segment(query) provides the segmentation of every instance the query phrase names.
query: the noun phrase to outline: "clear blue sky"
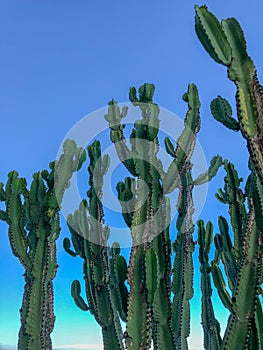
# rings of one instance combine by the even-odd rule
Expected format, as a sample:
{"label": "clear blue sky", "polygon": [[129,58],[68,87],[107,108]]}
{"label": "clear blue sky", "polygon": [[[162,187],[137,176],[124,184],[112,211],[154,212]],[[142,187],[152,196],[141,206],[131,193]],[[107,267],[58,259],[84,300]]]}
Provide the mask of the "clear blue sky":
{"label": "clear blue sky", "polygon": [[[0,110],[1,124],[0,180],[5,182],[9,171],[15,169],[29,181],[33,172],[46,168],[51,160],[55,159],[59,146],[70,128],[87,114],[106,105],[109,99],[114,98],[120,102],[128,100],[128,86],[138,86],[146,81],[156,84],[155,101],[161,106],[172,111],[183,119],[186,105],[180,98],[186,90],[188,83],[193,82],[198,86],[202,105],[201,112],[202,124],[199,140],[208,161],[214,155],[218,153],[234,162],[242,175],[246,177],[247,150],[241,136],[230,131],[212,119],[209,109],[209,102],[220,93],[234,103],[235,86],[227,79],[225,67],[216,64],[204,51],[194,32],[194,2],[173,0],[160,1],[152,0],[126,2],[118,0],[107,1],[31,0],[2,0],[0,15],[1,53]],[[55,308],[57,319],[53,335],[54,345],[101,343],[99,328],[89,315],[80,311],[73,303],[70,297],[70,284],[73,279],[81,277],[81,262],[68,257],[61,248],[62,238],[68,234],[64,224],[58,244],[58,256],[60,268],[55,281]],[[0,308],[0,344],[16,344],[19,325],[19,312],[23,289],[23,271],[16,258],[12,256],[7,238],[7,227],[0,222],[1,268]],[[235,17],[239,20],[245,32],[248,44],[248,50],[258,69],[259,78],[262,82],[262,46],[263,28],[260,24],[262,19],[263,3],[257,0],[244,1],[232,0],[226,1],[206,0],[208,7],[218,18]],[[206,220],[210,218],[216,223],[218,215],[225,213],[225,208],[216,202],[213,195],[222,184],[224,174],[222,170],[209,187],[207,202],[201,216]],[[193,331],[191,343],[193,347],[201,346],[201,328],[196,327],[200,322],[200,294],[197,289],[192,305],[193,315],[192,321]],[[217,315],[225,323],[225,317],[218,302]],[[195,279],[199,280],[198,265]]]}

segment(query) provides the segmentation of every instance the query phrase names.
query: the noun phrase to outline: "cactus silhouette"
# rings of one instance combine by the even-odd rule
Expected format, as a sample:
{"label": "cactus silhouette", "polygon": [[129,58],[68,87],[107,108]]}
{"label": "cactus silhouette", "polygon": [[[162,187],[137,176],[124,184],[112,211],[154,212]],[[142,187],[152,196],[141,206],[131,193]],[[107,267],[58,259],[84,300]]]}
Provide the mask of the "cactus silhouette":
{"label": "cactus silhouette", "polygon": [[19,333],[18,350],[33,350],[52,349],[52,345],[50,335],[54,327],[55,318],[53,306],[53,280],[56,274],[57,267],[56,252],[56,241],[60,233],[59,214],[60,206],[64,192],[68,186],[72,173],[80,168],[86,157],[85,151],[77,147],[74,141],[68,140],[64,143],[63,152],[58,161],[50,163],[50,171],[45,170],[34,174],[30,189],[27,188],[26,180],[19,177],[17,172],[13,171],[9,173],[6,185],[1,184],[0,200],[5,202],[6,210],[1,210],[0,216],[9,226],[8,234],[13,254],[18,258],[25,269],[24,277],[25,283],[22,305],[20,310],[21,326]]}

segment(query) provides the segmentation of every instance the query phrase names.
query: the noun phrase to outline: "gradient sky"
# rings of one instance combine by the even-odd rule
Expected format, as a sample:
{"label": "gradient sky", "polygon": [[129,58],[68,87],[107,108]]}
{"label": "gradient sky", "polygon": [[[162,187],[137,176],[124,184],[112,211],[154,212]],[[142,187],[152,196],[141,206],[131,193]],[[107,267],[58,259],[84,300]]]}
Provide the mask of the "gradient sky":
{"label": "gradient sky", "polygon": [[[185,1],[171,0],[162,1],[150,0],[128,2],[117,0],[108,1],[30,0],[0,0],[1,64],[0,101],[1,124],[0,181],[5,182],[9,171],[15,169],[30,182],[32,172],[47,168],[49,162],[55,159],[62,141],[70,129],[84,116],[106,105],[112,97],[123,103],[128,100],[128,87],[133,86],[137,87],[147,81],[156,85],[155,102],[183,118],[187,107],[181,98],[191,81],[198,86],[201,102],[201,130],[199,134],[199,141],[208,162],[215,154],[219,154],[235,163],[240,175],[247,178],[247,152],[244,141],[239,134],[235,134],[216,122],[210,115],[209,102],[220,93],[234,103],[235,88],[227,78],[225,67],[216,64],[203,49],[194,32],[194,2],[190,0]],[[55,280],[55,311],[57,318],[53,335],[54,346],[77,344],[101,344],[100,330],[93,318],[76,307],[70,297],[70,284],[73,279],[82,277],[82,261],[68,256],[62,249],[62,239],[69,234],[62,219],[62,231],[58,244],[58,262],[60,267]],[[17,259],[11,254],[6,225],[0,222],[1,268],[0,308],[0,344],[16,344],[19,325],[19,311],[23,290],[23,270]],[[261,64],[263,53],[262,43],[263,27],[259,25],[262,19],[263,3],[257,0],[244,1],[232,0],[224,1],[206,0],[208,7],[218,18],[235,17],[239,20],[245,32],[248,44],[248,50],[258,69],[259,78],[262,82]],[[195,297],[192,302],[192,333],[190,343],[192,349],[202,349],[202,332],[200,326],[200,298],[197,254],[195,254],[196,271],[195,278]],[[206,204],[199,218],[210,219],[216,224],[218,215],[226,213],[226,208],[215,201],[214,194],[223,183],[224,173],[221,169],[216,179],[209,185]],[[215,298],[216,315],[224,327],[228,317],[219,301]]]}

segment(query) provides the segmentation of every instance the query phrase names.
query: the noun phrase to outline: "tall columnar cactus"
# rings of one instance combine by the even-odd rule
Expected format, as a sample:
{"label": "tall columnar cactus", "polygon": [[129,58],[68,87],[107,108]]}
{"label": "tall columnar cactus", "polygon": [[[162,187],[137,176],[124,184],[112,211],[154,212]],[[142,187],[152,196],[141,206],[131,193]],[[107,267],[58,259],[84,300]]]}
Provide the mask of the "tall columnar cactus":
{"label": "tall columnar cactus", "polygon": [[263,185],[263,90],[258,80],[256,69],[252,60],[249,56],[247,52],[245,37],[238,21],[234,18],[229,18],[220,22],[212,13],[208,11],[206,6],[195,7],[196,12],[195,23],[196,32],[201,42],[206,50],[215,61],[228,67],[228,76],[235,84],[237,89],[236,96],[236,101],[238,121],[231,116],[232,112],[230,105],[225,99],[220,96],[211,102],[211,110],[214,117],[229,128],[236,131],[240,130],[247,142],[249,152],[261,182]]}
{"label": "tall columnar cactus", "polygon": [[213,239],[213,224],[210,222],[208,222],[205,228],[203,220],[198,220],[198,233],[199,255],[201,278],[202,302],[202,322],[204,333],[204,346],[205,350],[220,350],[222,346],[222,340],[220,334],[220,325],[215,316],[212,301],[212,295],[211,276],[210,278],[211,270],[211,266],[209,263],[209,254],[211,246]]}
{"label": "tall columnar cactus", "polygon": [[101,201],[102,195],[103,178],[108,169],[109,163],[109,156],[101,157],[101,150],[99,141],[96,141],[88,147],[88,153],[90,160],[90,164],[88,168],[89,174],[89,183],[90,187],[87,193],[88,197],[88,202],[84,199],[80,204],[79,209],[73,214],[69,215],[67,221],[71,234],[71,238],[74,249],[74,252],[71,248],[71,244],[69,239],[65,238],[63,243],[66,251],[73,256],[80,256],[83,260],[83,269],[85,284],[87,304],[80,295],[81,291],[80,282],[77,280],[73,281],[71,288],[71,294],[77,306],[84,311],[89,310],[94,316],[96,320],[102,329],[103,341],[105,350],[119,349],[120,350],[125,349],[122,342],[123,336],[120,322],[120,318],[124,321],[126,320],[127,306],[127,290],[125,283],[127,272],[126,260],[120,254],[120,250],[118,244],[114,243],[110,251],[107,243],[109,236],[109,227],[104,225],[104,215]]}
{"label": "tall columnar cactus", "polygon": [[[163,169],[161,161],[157,157],[159,146],[158,136],[159,122],[159,108],[153,101],[154,88],[153,84],[145,84],[138,89],[139,97],[135,88],[130,88],[130,99],[134,106],[139,106],[142,114],[142,119],[135,122],[130,138],[131,150],[127,145],[123,131],[126,126],[120,123],[127,113],[127,106],[121,111],[117,103],[113,99],[109,104],[108,113],[105,117],[109,124],[111,131],[111,140],[115,143],[116,149],[120,159],[137,181],[133,178],[126,178],[124,182],[119,182],[117,186],[118,196],[122,206],[124,220],[131,229],[132,245],[128,270],[128,282],[130,287],[128,299],[128,308],[125,338],[127,349],[149,349],[152,341],[155,349],[188,349],[187,340],[190,330],[190,309],[189,302],[193,295],[193,269],[192,254],[195,246],[192,237],[194,229],[191,217],[193,213],[192,192],[193,186],[209,181],[216,173],[218,168],[222,163],[221,157],[215,157],[206,173],[201,175],[193,182],[191,175],[191,165],[190,160],[193,153],[196,140],[196,135],[200,128],[199,101],[197,89],[194,84],[189,85],[187,93],[182,97],[188,104],[188,111],[185,121],[185,127],[178,141],[175,149],[168,137],[165,141],[166,150],[174,158],[166,173]],[[174,266],[174,273],[172,282],[170,227],[170,214],[169,201],[165,194],[172,192],[177,187],[180,191],[178,209],[179,214],[177,222],[178,235],[174,248],[176,255]],[[175,296],[171,300],[172,291]]]}
{"label": "tall columnar cactus", "polygon": [[[157,136],[159,129],[159,108],[152,100],[154,89],[153,84],[145,84],[139,88],[139,98],[137,98],[135,88],[130,88],[130,99],[135,106],[140,106],[143,119],[135,122],[130,138],[131,150],[127,147],[122,131],[124,126],[119,123],[124,114],[120,112],[116,101],[110,101],[108,113],[105,117],[109,122],[111,130],[111,139],[115,143],[120,159],[131,173],[137,177],[133,202],[129,212],[131,233],[133,243],[129,262],[128,281],[130,288],[128,303],[127,328],[126,345],[127,349],[145,349],[150,347],[152,339],[157,347],[174,349],[173,336],[170,323],[171,313],[169,301],[170,291],[170,272],[171,264],[170,259],[171,249],[166,217],[169,204],[162,194],[161,176],[164,172],[161,163],[156,156],[159,145]],[[119,182],[117,188],[120,200],[125,200],[125,183]],[[122,159],[123,150],[119,149],[125,147],[126,159]],[[131,179],[127,178],[126,183],[132,183]],[[162,308],[159,306],[162,299]]]}
{"label": "tall columnar cactus", "polygon": [[[211,270],[214,283],[223,304],[230,312],[227,328],[224,335],[222,346],[219,344],[213,349],[222,349],[229,350],[234,348],[251,350],[258,349],[262,349],[262,321],[263,317],[261,304],[259,298],[260,290],[260,286],[262,282],[262,255],[263,245],[262,241],[263,227],[262,201],[263,197],[263,188],[255,170],[252,161],[250,164],[252,171],[248,179],[244,193],[240,187],[240,180],[236,171],[231,163],[225,161],[224,165],[226,172],[224,190],[220,189],[217,198],[224,203],[228,204],[234,243],[232,243],[227,220],[223,217],[219,217],[219,226],[220,234],[216,234],[214,239],[216,248],[215,257],[211,264]],[[207,230],[204,231],[202,223],[199,222],[199,235],[200,253],[199,257],[203,267],[203,262],[202,262],[205,250],[204,243],[208,234]],[[227,283],[224,282],[223,275],[219,266],[220,261],[222,261],[227,279]],[[202,269],[202,279],[206,278],[206,270]],[[203,298],[207,298],[207,293],[203,288]],[[209,232],[209,239],[211,239],[212,232]],[[211,347],[205,347],[207,350]],[[206,332],[205,324],[204,331]]]}
{"label": "tall columnar cactus", "polygon": [[13,254],[18,258],[25,269],[25,285],[22,306],[20,310],[21,326],[19,333],[18,350],[52,350],[52,345],[50,335],[53,330],[55,318],[53,307],[53,280],[57,271],[56,250],[56,241],[60,233],[59,216],[59,211],[64,191],[69,186],[69,182],[73,172],[77,171],[81,166],[86,156],[85,150],[77,147],[74,141],[69,140],[64,143],[64,152],[58,161],[50,163],[50,171],[45,170],[34,174],[30,189],[27,188],[26,179],[18,177],[18,172],[13,171],[9,173],[6,186],[0,185],[0,200],[5,202],[6,210],[0,210],[0,216],[9,226],[8,234]]}

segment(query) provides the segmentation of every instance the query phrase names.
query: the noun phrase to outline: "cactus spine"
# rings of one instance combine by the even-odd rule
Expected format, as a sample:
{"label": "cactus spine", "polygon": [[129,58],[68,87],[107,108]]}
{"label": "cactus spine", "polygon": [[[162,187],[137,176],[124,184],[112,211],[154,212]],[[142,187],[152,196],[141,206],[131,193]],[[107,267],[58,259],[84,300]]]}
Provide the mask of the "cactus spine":
{"label": "cactus spine", "polygon": [[56,250],[56,241],[60,233],[59,216],[59,210],[64,191],[68,185],[73,172],[79,169],[85,158],[85,152],[80,148],[78,149],[73,141],[67,140],[64,145],[64,152],[58,161],[50,163],[50,171],[45,170],[34,174],[30,189],[27,189],[26,180],[19,177],[17,172],[13,171],[9,173],[7,183],[5,187],[1,184],[0,200],[5,202],[6,210],[1,210],[1,219],[6,221],[9,226],[8,234],[13,254],[18,258],[25,269],[25,284],[22,305],[20,312],[21,326],[19,333],[18,350],[33,350],[52,349],[52,345],[50,335],[54,327],[55,317],[53,307],[53,280],[57,271]]}

